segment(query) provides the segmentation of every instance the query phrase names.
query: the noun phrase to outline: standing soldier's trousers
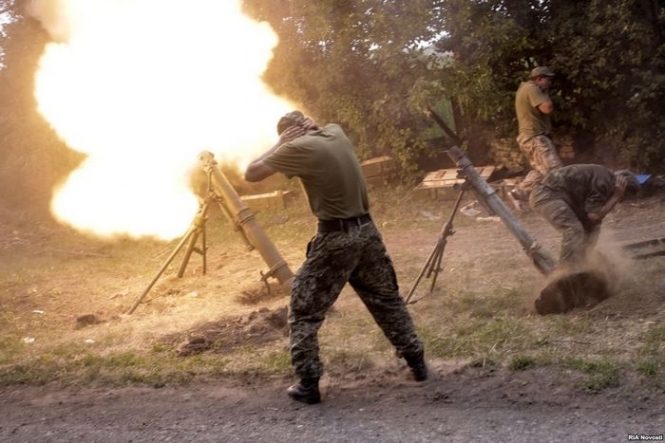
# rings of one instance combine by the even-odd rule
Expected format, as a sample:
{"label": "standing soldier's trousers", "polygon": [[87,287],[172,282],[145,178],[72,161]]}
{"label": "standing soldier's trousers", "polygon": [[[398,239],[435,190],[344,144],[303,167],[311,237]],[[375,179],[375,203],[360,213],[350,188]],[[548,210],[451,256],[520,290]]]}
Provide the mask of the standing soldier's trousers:
{"label": "standing soldier's trousers", "polygon": [[534,186],[541,181],[548,172],[554,169],[562,167],[562,162],[552,141],[547,135],[538,135],[519,143],[519,147],[528,160],[531,168],[524,180],[517,186],[518,191],[521,199],[528,200],[528,197]]}
{"label": "standing soldier's trousers", "polygon": [[336,300],[346,283],[350,283],[385,335],[401,355],[415,354],[422,351],[422,344],[415,332],[414,325],[403,300],[399,294],[395,272],[380,235],[372,221],[365,224],[353,226],[334,232],[320,232],[310,241],[306,258],[293,283],[289,313],[291,357],[296,374],[302,378],[320,378],[324,370],[319,355],[318,332],[325,318],[326,313]]}

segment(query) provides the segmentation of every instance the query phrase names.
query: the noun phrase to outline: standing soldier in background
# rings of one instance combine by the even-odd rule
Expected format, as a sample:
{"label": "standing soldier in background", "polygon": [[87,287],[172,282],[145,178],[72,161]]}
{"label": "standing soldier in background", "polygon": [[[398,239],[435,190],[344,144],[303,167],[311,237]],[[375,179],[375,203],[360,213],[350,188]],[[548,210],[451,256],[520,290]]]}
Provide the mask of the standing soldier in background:
{"label": "standing soldier in background", "polygon": [[551,139],[551,127],[550,115],[553,110],[553,104],[549,94],[549,88],[554,74],[549,68],[542,66],[533,69],[528,80],[521,83],[516,93],[515,106],[519,129],[517,141],[521,150],[527,158],[531,168],[524,180],[508,193],[509,198],[519,211],[526,209],[529,195],[534,186],[541,181],[548,172],[562,166],[562,162]]}
{"label": "standing soldier in background", "polygon": [[247,181],[256,182],[280,172],[290,178],[296,176],[300,178],[308,198],[311,210],[318,219],[318,232],[307,246],[306,259],[296,276],[292,288],[289,317],[292,364],[301,381],[288,389],[287,394],[295,400],[309,404],[320,403],[319,380],[324,370],[319,355],[318,332],[325,318],[326,313],[336,300],[347,281],[353,287],[385,335],[408,364],[415,380],[424,381],[428,377],[422,342],[416,334],[413,322],[399,293],[395,272],[379,232],[371,219],[365,181],[353,146],[339,125],[329,124],[321,128],[297,110],[282,117],[277,124],[278,142],[248,166],[244,176]]}

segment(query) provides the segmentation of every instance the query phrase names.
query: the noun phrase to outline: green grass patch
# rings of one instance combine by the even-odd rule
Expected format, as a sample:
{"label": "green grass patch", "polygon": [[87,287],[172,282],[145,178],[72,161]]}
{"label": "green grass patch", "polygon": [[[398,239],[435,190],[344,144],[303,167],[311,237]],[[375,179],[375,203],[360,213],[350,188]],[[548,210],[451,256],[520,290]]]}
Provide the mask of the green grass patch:
{"label": "green grass patch", "polygon": [[457,322],[452,327],[452,332],[447,334],[436,334],[431,331],[424,333],[424,339],[430,355],[442,358],[466,358],[481,355],[492,355],[496,358],[528,349],[534,345],[534,335],[530,334],[527,324],[519,318],[502,316],[497,318],[485,319],[471,318],[464,322]]}
{"label": "green grass patch", "polygon": [[[19,364],[11,364],[0,367],[0,385],[33,384],[39,385],[52,382],[67,383],[83,382],[88,384],[121,386],[131,384],[158,386],[170,383],[180,384],[189,382],[197,376],[214,376],[221,372],[227,373],[227,366],[232,357],[212,354],[205,354],[184,358],[168,352],[161,353],[128,351],[104,354],[98,354],[88,350],[81,352],[72,348],[70,353],[66,353],[66,347],[62,346],[52,352],[44,353],[30,359],[25,359]],[[283,355],[268,355],[261,367],[281,371],[288,366]]]}
{"label": "green grass patch", "polygon": [[497,362],[492,359],[485,356],[478,356],[474,358],[469,362],[469,367],[480,369],[493,369],[499,366]]}
{"label": "green grass patch", "polygon": [[646,358],[641,360],[636,364],[636,368],[637,372],[643,376],[654,379],[658,377],[661,372],[662,362],[660,359],[654,358]]}
{"label": "green grass patch", "polygon": [[537,364],[536,359],[530,356],[522,355],[516,355],[511,358],[508,366],[510,370],[515,371],[520,371],[529,369],[534,368]]}
{"label": "green grass patch", "polygon": [[548,316],[548,324],[549,334],[556,337],[568,337],[583,334],[592,334],[596,327],[593,320],[583,317],[560,315]]}
{"label": "green grass patch", "polygon": [[267,372],[272,373],[282,373],[290,370],[291,366],[291,358],[290,353],[286,350],[279,350],[277,351],[273,351],[266,354],[263,359],[263,366]]}
{"label": "green grass patch", "polygon": [[656,325],[651,325],[649,329],[640,337],[643,343],[642,347],[637,352],[637,358],[636,369],[638,373],[646,377],[654,379],[658,378],[662,373],[662,369],[665,364],[665,325],[658,324]]}
{"label": "green grass patch", "polygon": [[621,375],[618,365],[606,359],[598,359],[594,360],[582,358],[566,358],[562,363],[567,368],[583,372],[589,376],[584,383],[584,388],[592,392],[599,392],[605,389],[617,387],[621,385]]}
{"label": "green grass patch", "polygon": [[519,307],[524,303],[519,295],[515,290],[502,288],[491,294],[481,294],[469,292],[462,292],[455,297],[448,300],[447,307],[453,313],[460,314],[465,313],[472,318],[487,319],[495,317],[501,314],[511,314],[519,311]]}
{"label": "green grass patch", "polygon": [[331,367],[342,368],[349,370],[361,371],[373,365],[367,357],[367,353],[366,352],[351,350],[339,350],[334,352],[329,352],[325,355],[327,360],[326,365]]}
{"label": "green grass patch", "polygon": [[665,352],[665,325],[661,324],[657,325],[653,325],[640,337],[643,342],[643,346],[639,351],[640,355],[662,356]]}

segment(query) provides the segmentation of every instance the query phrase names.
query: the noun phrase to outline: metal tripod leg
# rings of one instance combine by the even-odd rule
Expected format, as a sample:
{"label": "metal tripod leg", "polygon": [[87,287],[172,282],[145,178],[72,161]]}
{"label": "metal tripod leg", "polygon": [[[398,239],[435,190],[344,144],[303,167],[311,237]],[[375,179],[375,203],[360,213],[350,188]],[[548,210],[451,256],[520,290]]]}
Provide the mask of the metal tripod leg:
{"label": "metal tripod leg", "polygon": [[[143,292],[137,299],[132,307],[128,310],[127,314],[132,314],[173,260],[187,242],[190,241],[185,259],[182,262],[178,276],[181,277],[187,264],[187,262],[194,248],[197,238],[204,230],[208,207],[207,201],[202,205],[193,222],[188,230],[152,280]],[[204,270],[205,268],[205,256],[206,246],[204,241],[203,249],[204,259]],[[205,233],[203,238],[205,239]]]}
{"label": "metal tripod leg", "polygon": [[447,221],[444,225],[438,238],[437,243],[415,281],[409,291],[404,303],[409,303],[411,298],[423,276],[429,278],[433,275],[429,291],[430,294],[434,288],[438,274],[442,270],[441,265],[443,254],[447,241],[447,237],[453,234],[453,220],[458,210],[465,191],[467,187],[465,182],[459,192],[452,211]]}
{"label": "metal tripod leg", "polygon": [[[202,255],[203,261],[203,266],[202,273],[205,275],[207,271],[207,254],[206,231],[206,226],[208,206],[207,202],[202,205],[202,206],[199,212],[196,216],[192,224],[193,228],[190,240],[177,275],[180,279],[184,274],[185,270],[192,253],[192,252],[196,252]],[[202,241],[202,245],[200,249],[195,246],[200,234]]]}

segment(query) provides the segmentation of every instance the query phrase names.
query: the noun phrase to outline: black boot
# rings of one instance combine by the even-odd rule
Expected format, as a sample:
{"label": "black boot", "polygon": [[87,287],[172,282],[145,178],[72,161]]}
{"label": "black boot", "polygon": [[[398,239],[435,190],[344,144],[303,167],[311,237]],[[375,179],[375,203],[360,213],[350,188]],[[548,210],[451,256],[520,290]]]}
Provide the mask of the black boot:
{"label": "black boot", "polygon": [[308,404],[315,404],[320,402],[321,398],[319,388],[319,378],[303,378],[300,382],[292,386],[287,389],[287,394],[294,400]]}
{"label": "black boot", "polygon": [[424,351],[421,350],[420,352],[412,354],[404,354],[404,357],[407,363],[411,370],[414,380],[419,381],[423,381],[427,380],[428,376],[428,372],[426,364],[424,358]]}

